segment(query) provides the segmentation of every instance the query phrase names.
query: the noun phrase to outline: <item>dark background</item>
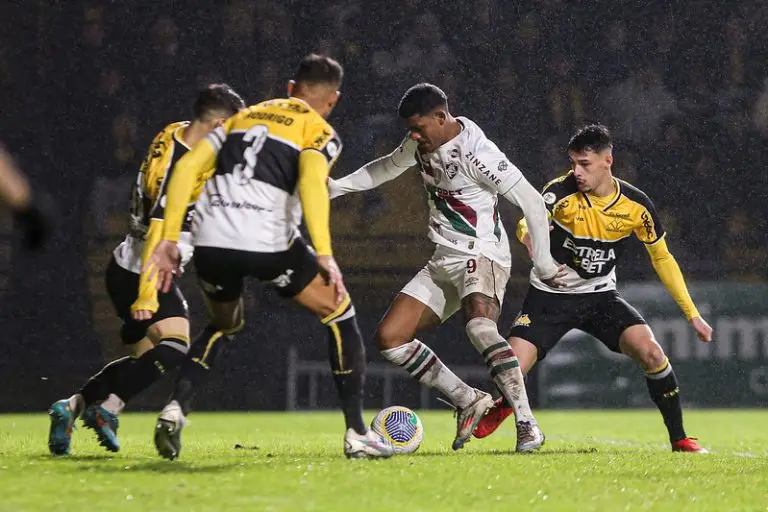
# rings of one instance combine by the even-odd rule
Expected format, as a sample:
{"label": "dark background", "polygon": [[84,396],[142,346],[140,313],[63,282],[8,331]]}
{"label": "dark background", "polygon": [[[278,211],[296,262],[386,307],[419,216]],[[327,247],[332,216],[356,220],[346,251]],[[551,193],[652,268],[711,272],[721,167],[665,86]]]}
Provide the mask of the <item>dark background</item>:
{"label": "dark background", "polygon": [[[538,188],[567,169],[564,147],[571,133],[585,121],[602,121],[616,134],[615,173],[645,190],[657,205],[669,234],[670,246],[689,280],[763,283],[766,279],[765,189],[768,128],[768,2],[593,2],[480,0],[469,2],[408,0],[391,2],[339,1],[102,1],[4,0],[0,2],[0,136],[37,186],[46,188],[58,201],[61,219],[52,245],[42,254],[30,258],[13,244],[10,218],[0,220],[0,289],[2,337],[0,344],[0,410],[43,410],[49,403],[72,392],[87,377],[120,352],[117,325],[103,291],[102,269],[127,226],[128,190],[152,136],[169,122],[187,119],[198,87],[222,80],[236,88],[250,104],[282,93],[298,59],[310,51],[325,52],[341,61],[346,71],[342,100],[331,120],[346,144],[333,176],[343,175],[395,147],[404,132],[395,115],[397,101],[407,87],[423,79],[438,84],[449,94],[453,112],[474,119]],[[363,333],[368,341],[387,303],[431,253],[426,236],[426,200],[415,172],[379,190],[334,201],[333,221],[336,251],[356,302]],[[248,329],[231,348],[199,406],[207,408],[285,408],[286,356],[289,345],[297,346],[301,359],[325,360],[326,346],[324,330],[307,315],[253,284],[249,292]],[[455,321],[426,339],[449,364],[481,364]],[[506,331],[525,290],[528,264],[520,247],[513,243],[514,266],[501,327]],[[656,279],[643,250],[619,266],[622,281]],[[194,311],[193,332],[204,325],[193,276],[185,277],[186,290]],[[168,389],[158,386],[138,405],[156,407]],[[368,406],[381,406],[380,383],[372,378]],[[512,232],[520,213],[505,204],[505,226]],[[412,400],[419,390],[402,380],[401,402]],[[322,396],[333,404],[330,379],[323,380]],[[368,360],[382,362],[371,345]]]}

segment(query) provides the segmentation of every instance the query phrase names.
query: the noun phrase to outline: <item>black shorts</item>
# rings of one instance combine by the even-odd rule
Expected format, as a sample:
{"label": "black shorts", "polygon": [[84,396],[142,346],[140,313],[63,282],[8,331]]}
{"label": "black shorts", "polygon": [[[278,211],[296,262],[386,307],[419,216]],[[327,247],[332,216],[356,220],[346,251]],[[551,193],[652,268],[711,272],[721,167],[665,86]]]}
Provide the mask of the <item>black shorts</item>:
{"label": "black shorts", "polygon": [[110,260],[105,274],[106,288],[110,299],[117,314],[123,321],[121,332],[122,342],[127,345],[136,343],[145,337],[149,327],[160,320],[173,317],[189,318],[187,303],[175,281],[168,293],[158,292],[159,309],[150,320],[142,321],[135,321],[131,315],[131,306],[138,297],[139,283],[139,275],[135,273],[120,267],[113,256]]}
{"label": "black shorts", "polygon": [[606,347],[615,352],[620,352],[619,343],[620,336],[628,327],[646,323],[640,313],[620,296],[616,290],[596,293],[567,294],[548,293],[530,286],[522,306],[509,335],[527,340],[537,347],[539,360],[543,359],[568,331],[576,329],[586,332],[601,341]]}
{"label": "black shorts", "polygon": [[289,298],[298,294],[315,278],[320,270],[315,252],[301,238],[297,238],[287,251],[272,253],[266,253],[211,247],[195,247],[193,261],[201,288],[208,299],[217,302],[227,302],[236,300],[242,295],[244,278],[252,277],[272,285],[281,296]]}

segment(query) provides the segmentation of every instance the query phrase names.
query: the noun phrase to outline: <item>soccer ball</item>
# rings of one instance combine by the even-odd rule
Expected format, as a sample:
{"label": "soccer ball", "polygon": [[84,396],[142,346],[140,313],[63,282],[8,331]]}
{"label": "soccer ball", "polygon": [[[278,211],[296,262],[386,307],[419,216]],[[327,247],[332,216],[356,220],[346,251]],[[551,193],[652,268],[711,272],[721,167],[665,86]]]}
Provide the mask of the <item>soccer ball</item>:
{"label": "soccer ball", "polygon": [[408,408],[401,406],[391,406],[380,411],[373,420],[371,424],[371,429],[386,439],[392,444],[395,454],[403,454],[415,452],[419,447],[422,441],[423,435],[423,427],[420,419],[415,412]]}

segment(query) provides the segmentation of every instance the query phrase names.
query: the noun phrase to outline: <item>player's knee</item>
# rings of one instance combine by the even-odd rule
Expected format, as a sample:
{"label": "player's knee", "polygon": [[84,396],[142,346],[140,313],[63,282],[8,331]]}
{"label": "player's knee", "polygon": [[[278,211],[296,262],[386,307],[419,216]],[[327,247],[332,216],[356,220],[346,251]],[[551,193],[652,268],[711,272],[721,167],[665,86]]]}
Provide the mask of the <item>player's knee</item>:
{"label": "player's knee", "polygon": [[154,344],[158,344],[164,338],[170,337],[189,340],[189,321],[184,317],[170,317],[159,321],[150,326],[147,331],[147,335]]}
{"label": "player's knee", "polygon": [[639,352],[639,364],[647,371],[652,371],[655,369],[659,368],[665,364],[667,358],[662,348],[654,340],[650,340],[650,343]]}
{"label": "player's knee", "polygon": [[412,337],[411,333],[404,333],[395,326],[387,322],[381,322],[377,328],[375,335],[375,340],[380,351],[399,347],[411,341]]}
{"label": "player's knee", "polygon": [[498,318],[500,310],[499,302],[495,297],[491,297],[480,293],[473,293],[462,299],[462,313],[467,324],[475,319],[481,318],[490,320],[496,322]]}
{"label": "player's knee", "polygon": [[339,303],[333,302],[330,304],[315,309],[316,314],[318,315],[322,324],[327,325],[335,322],[342,318],[346,318],[351,316],[355,316],[355,309],[350,296],[348,295]]}
{"label": "player's knee", "polygon": [[322,323],[327,323],[327,319],[335,316],[348,307],[351,302],[351,298],[348,296],[339,304],[334,296],[325,295],[319,294],[314,302],[307,304],[307,307],[319,317]]}
{"label": "player's knee", "polygon": [[534,366],[539,359],[539,350],[534,344],[522,338],[514,336],[510,336],[507,340],[511,348],[518,358],[522,372],[525,374]]}

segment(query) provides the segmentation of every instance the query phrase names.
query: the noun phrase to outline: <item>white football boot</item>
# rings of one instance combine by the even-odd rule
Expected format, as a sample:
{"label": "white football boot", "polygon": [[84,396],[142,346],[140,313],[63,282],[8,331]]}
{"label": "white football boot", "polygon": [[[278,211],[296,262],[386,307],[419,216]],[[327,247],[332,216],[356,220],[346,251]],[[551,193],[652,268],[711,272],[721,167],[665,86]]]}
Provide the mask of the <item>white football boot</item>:
{"label": "white football boot", "polygon": [[545,437],[543,432],[535,421],[519,421],[517,424],[517,440],[516,451],[520,453],[527,453],[532,452],[540,448],[545,443]]}
{"label": "white football boot", "polygon": [[156,424],[154,436],[154,442],[159,455],[169,460],[173,460],[178,457],[181,449],[181,432],[183,428],[188,423],[182,412],[180,407],[176,401],[171,401],[161,412]]}
{"label": "white football boot", "polygon": [[344,439],[344,452],[346,457],[351,459],[372,458],[388,458],[392,456],[394,452],[391,443],[387,442],[384,438],[370,429],[365,434],[361,435],[357,433],[350,427],[346,432]]}
{"label": "white football boot", "polygon": [[476,397],[467,407],[460,409],[456,408],[457,424],[457,430],[456,437],[452,444],[452,450],[458,450],[463,448],[464,444],[469,441],[477,425],[480,421],[494,405],[494,401],[490,394],[475,388]]}

